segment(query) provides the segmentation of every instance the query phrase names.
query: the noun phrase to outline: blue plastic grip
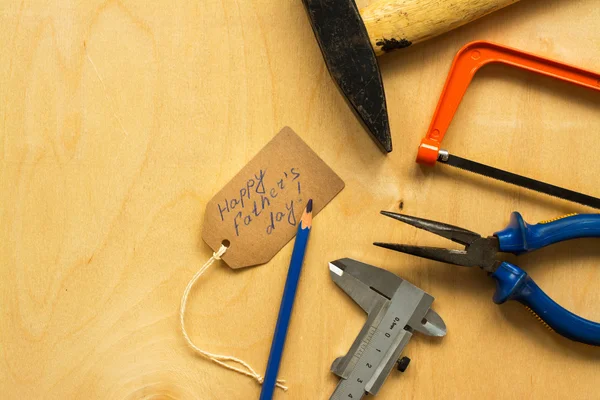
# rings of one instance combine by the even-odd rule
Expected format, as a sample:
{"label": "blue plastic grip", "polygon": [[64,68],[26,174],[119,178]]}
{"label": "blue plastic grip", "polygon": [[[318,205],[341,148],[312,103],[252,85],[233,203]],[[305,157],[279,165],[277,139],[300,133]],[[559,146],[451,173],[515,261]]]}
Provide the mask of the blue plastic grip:
{"label": "blue plastic grip", "polygon": [[519,254],[536,250],[554,243],[571,239],[589,237],[600,237],[600,214],[579,214],[565,217],[546,223],[539,223],[534,225],[530,225],[526,223],[518,212],[513,212],[508,227],[501,231],[494,233],[499,240],[499,247],[501,251],[510,253]]}
{"label": "blue plastic grip", "polygon": [[497,304],[501,304],[509,300],[515,300],[530,308],[534,312],[551,328],[562,336],[575,341],[600,347],[600,324],[582,318],[563,308],[546,295],[528,275],[527,273],[517,266],[504,261],[491,276],[496,280],[497,289],[492,300]]}

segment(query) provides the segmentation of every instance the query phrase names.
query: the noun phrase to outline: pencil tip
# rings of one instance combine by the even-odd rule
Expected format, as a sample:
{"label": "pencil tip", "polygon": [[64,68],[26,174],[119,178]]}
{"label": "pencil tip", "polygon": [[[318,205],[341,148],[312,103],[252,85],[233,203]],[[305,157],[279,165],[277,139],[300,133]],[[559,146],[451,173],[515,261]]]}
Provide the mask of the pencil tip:
{"label": "pencil tip", "polygon": [[314,200],[310,199],[307,204],[306,208],[306,212],[309,213],[313,212],[312,211],[313,205],[313,201]]}

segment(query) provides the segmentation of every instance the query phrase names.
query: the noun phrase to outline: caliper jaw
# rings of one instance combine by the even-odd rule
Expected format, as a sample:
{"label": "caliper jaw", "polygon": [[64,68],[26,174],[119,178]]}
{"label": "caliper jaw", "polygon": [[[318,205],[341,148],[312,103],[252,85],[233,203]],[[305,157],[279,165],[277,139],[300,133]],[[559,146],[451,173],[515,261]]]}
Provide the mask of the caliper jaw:
{"label": "caliper jaw", "polygon": [[393,343],[386,349],[383,358],[364,387],[365,392],[375,395],[379,390],[400,356],[404,348],[412,336],[414,330],[432,336],[444,336],[446,332],[446,327],[442,319],[431,307],[434,298],[415,286],[388,271],[350,259],[344,258],[329,263],[330,275],[333,281],[368,314],[367,320],[346,355],[335,360],[331,367],[331,371],[344,380],[348,378],[367,349],[375,333],[390,307],[404,310],[401,318],[396,318],[399,324],[404,324],[401,331],[394,339]]}

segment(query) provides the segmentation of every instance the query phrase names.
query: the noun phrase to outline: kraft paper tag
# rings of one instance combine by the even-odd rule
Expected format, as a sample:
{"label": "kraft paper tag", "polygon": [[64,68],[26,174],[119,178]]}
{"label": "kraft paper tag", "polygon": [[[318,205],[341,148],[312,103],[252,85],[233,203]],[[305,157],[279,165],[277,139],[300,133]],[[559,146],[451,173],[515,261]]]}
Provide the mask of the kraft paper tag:
{"label": "kraft paper tag", "polygon": [[344,188],[344,183],[327,164],[314,153],[291,128],[285,127],[220,191],[207,203],[202,234],[202,239],[216,252],[225,239],[231,243],[222,258],[233,269],[263,264],[267,262],[288,242],[295,236],[300,218],[308,200],[313,199],[313,217]]}

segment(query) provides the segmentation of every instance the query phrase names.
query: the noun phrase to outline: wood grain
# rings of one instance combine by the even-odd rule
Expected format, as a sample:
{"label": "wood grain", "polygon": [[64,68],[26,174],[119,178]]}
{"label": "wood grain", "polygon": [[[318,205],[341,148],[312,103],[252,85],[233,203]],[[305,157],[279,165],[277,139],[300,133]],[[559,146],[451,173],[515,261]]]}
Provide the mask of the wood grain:
{"label": "wood grain", "polygon": [[371,44],[377,55],[381,55],[396,48],[404,48],[439,35],[475,20],[516,2],[520,0],[381,0],[376,0],[359,10],[370,38]]}
{"label": "wood grain", "polygon": [[[518,304],[493,305],[493,283],[482,273],[402,256],[370,245],[376,240],[445,246],[447,242],[378,216],[379,209],[398,210],[455,224],[488,234],[503,227],[514,209],[533,222],[584,208],[439,166],[431,170],[414,164],[419,139],[424,135],[455,52],[469,40],[486,39],[598,71],[600,67],[600,11],[595,0],[533,0],[521,2],[443,36],[379,60],[386,88],[395,151],[384,157],[358,123],[330,79],[300,1],[145,1],[139,0],[71,2],[4,1],[0,9],[0,205],[0,389],[3,399],[253,399],[260,393],[256,383],[192,355],[178,332],[177,314],[180,297],[190,277],[211,254],[200,238],[205,204],[282,126],[289,125],[346,181],[346,189],[316,217],[280,373],[292,389],[286,394],[276,393],[276,399],[328,399],[337,381],[328,369],[334,358],[345,353],[365,319],[361,311],[328,279],[327,260],[348,256],[392,270],[435,296],[435,308],[448,324],[448,336],[439,341],[416,335],[405,352],[413,361],[404,375],[392,375],[377,398],[466,399],[595,399],[600,375],[600,350],[569,342],[549,332]],[[597,94],[522,72],[492,66],[476,76],[444,141],[453,153],[599,196],[597,184],[600,101]],[[216,353],[231,353],[264,370],[292,246],[288,244],[269,264],[236,272],[216,264],[196,287],[189,304],[188,329],[195,342]],[[600,274],[596,239],[558,245],[521,258],[519,262],[555,300],[584,317],[600,320]]]}

